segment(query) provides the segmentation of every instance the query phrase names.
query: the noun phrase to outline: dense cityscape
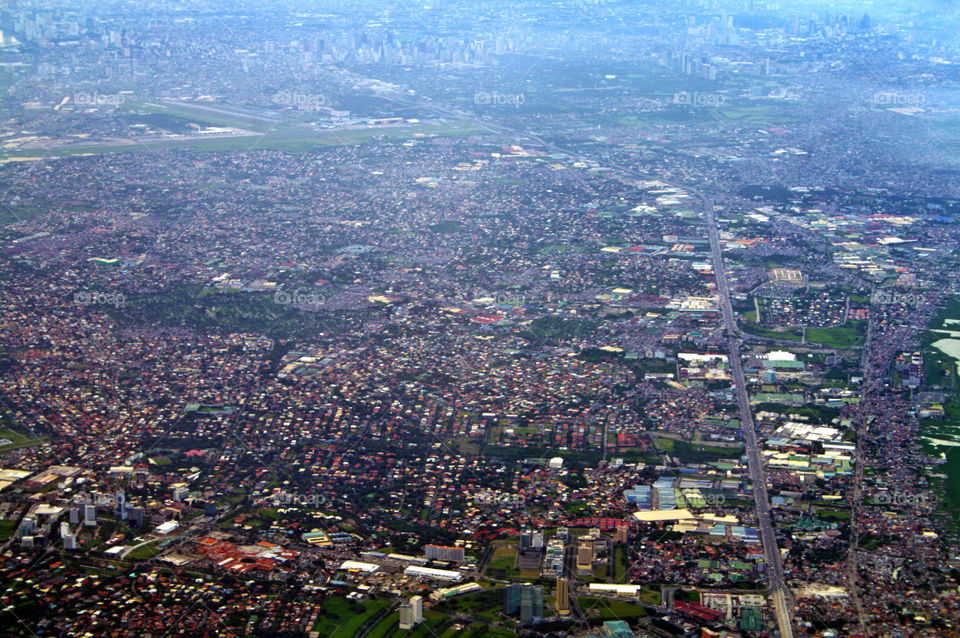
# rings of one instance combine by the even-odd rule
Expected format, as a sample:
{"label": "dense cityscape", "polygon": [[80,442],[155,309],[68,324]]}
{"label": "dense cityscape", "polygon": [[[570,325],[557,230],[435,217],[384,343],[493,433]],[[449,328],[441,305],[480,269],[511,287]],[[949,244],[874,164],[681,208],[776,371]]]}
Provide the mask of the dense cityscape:
{"label": "dense cityscape", "polygon": [[387,638],[518,636],[717,637],[960,636],[960,53],[958,9],[947,3],[570,0],[232,2],[9,0],[0,14],[0,636],[285,636]]}

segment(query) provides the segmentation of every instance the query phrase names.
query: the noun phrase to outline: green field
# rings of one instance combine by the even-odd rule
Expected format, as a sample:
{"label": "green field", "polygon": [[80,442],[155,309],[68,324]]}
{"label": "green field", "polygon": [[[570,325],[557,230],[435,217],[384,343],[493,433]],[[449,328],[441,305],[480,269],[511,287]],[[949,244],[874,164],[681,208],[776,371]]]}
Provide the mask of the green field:
{"label": "green field", "polygon": [[580,607],[587,619],[603,621],[610,620],[619,620],[630,621],[647,616],[647,610],[640,605],[620,600],[597,597],[579,597],[578,602]]}
{"label": "green field", "polygon": [[817,423],[822,424],[828,424],[840,414],[840,408],[810,404],[805,405],[801,407],[769,402],[758,402],[755,406],[755,411],[763,411],[794,415],[805,416]]}
{"label": "green field", "polygon": [[924,375],[928,387],[941,387],[953,390],[957,390],[956,375],[954,372],[957,368],[957,362],[951,357],[930,346],[926,346],[923,353],[923,359]]}
{"label": "green field", "polygon": [[[670,104],[663,111],[648,111],[606,118],[601,121],[611,125],[646,127],[683,123],[703,126],[714,125],[754,126],[759,127],[787,125],[798,120],[788,109],[796,107],[788,104],[737,104],[733,98],[712,89],[701,93],[708,101],[715,99],[725,101],[717,107],[710,104],[694,105]],[[671,100],[675,94],[669,94],[666,99]],[[689,97],[697,93],[687,91]]]}
{"label": "green field", "polygon": [[626,548],[624,545],[617,543],[614,548],[614,569],[613,582],[618,583],[622,583],[626,582],[627,570],[627,557]]}
{"label": "green field", "polygon": [[431,124],[404,125],[393,127],[368,127],[351,129],[316,131],[303,128],[288,128],[268,132],[217,138],[191,138],[149,141],[133,141],[123,144],[98,144],[53,148],[39,155],[36,151],[16,151],[0,154],[0,159],[11,157],[49,157],[188,148],[196,151],[211,152],[264,150],[279,150],[291,152],[304,152],[326,147],[353,145],[359,145],[378,139],[410,139],[419,135],[454,136],[486,134],[485,130],[467,122],[451,122]]}
{"label": "green field", "polygon": [[456,615],[466,615],[472,618],[486,622],[493,623],[502,618],[501,614],[503,610],[504,600],[504,588],[494,588],[479,592],[458,597],[443,602],[435,606],[435,610]]}
{"label": "green field", "polygon": [[807,342],[819,344],[838,349],[848,349],[857,347],[862,345],[866,334],[866,321],[858,321],[852,320],[841,326],[829,328],[808,328],[806,332]]}
{"label": "green field", "polygon": [[451,618],[439,624],[446,629],[441,633],[431,630],[427,627],[427,623],[422,624],[409,632],[399,632],[394,635],[415,638],[426,637],[435,638],[485,638],[489,636],[496,638],[504,638],[516,636],[514,632],[498,627],[477,623],[473,623],[466,626],[462,624],[454,624]]}
{"label": "green field", "polygon": [[[522,459],[559,456],[569,463],[573,462],[591,464],[597,463],[603,456],[601,451],[578,450],[558,450],[554,447],[514,447],[489,444],[483,449],[487,458],[495,458],[509,462],[517,462]],[[620,449],[617,455],[623,458],[626,463],[636,462],[657,463],[657,455],[638,450],[632,451],[628,449]]]}
{"label": "green field", "polygon": [[518,547],[515,543],[497,546],[485,568],[485,574],[492,578],[505,579],[524,582],[535,581],[540,578],[539,570],[524,570],[515,568]]}
{"label": "green field", "polygon": [[398,631],[393,634],[396,636],[401,636],[404,638],[435,638],[441,635],[447,635],[444,633],[453,623],[453,619],[443,614],[430,610],[425,610],[424,615],[425,621],[409,631]]}
{"label": "green field", "polygon": [[941,485],[943,492],[943,504],[940,506],[950,512],[950,526],[954,534],[960,531],[960,447],[949,447],[944,450],[947,461],[945,465],[941,467],[948,477]]}
{"label": "green field", "polygon": [[160,551],[157,547],[156,541],[137,548],[130,552],[125,558],[129,560],[146,560],[158,554]]}
{"label": "green field", "polygon": [[[926,327],[930,329],[921,335],[925,381],[928,387],[938,387],[950,392],[957,391],[957,361],[933,347],[932,343],[946,336],[941,333],[934,333],[929,330],[957,330],[957,324],[947,324],[947,319],[960,320],[960,297],[952,297]],[[943,455],[947,462],[940,466],[938,471],[947,474],[946,480],[934,480],[942,496],[940,509],[949,512],[948,524],[954,534],[960,532],[960,447],[947,445],[937,446],[922,440],[924,452],[933,456]],[[960,441],[960,396],[952,394],[943,402],[944,414],[942,418],[922,420],[920,434],[946,441]]]}
{"label": "green field", "polygon": [[19,433],[10,429],[0,429],[0,438],[9,440],[10,444],[0,445],[0,452],[2,452],[14,449],[34,446],[46,441],[48,437],[40,437],[33,439]]}
{"label": "green field", "polygon": [[[399,631],[399,613],[391,613],[384,616],[385,617],[373,627],[367,635],[367,638],[385,638]],[[407,633],[405,631],[401,633]]]}
{"label": "green field", "polygon": [[665,437],[656,437],[652,440],[658,448],[671,455],[678,457],[683,463],[701,463],[715,461],[722,459],[740,458],[742,451],[742,447],[720,447],[697,444]]}
{"label": "green field", "polygon": [[13,520],[0,520],[0,541],[5,541],[11,538],[16,530],[17,525],[17,521]]}
{"label": "green field", "polygon": [[[273,336],[291,337],[296,336],[304,337],[319,332],[338,332],[344,329],[344,322],[350,320],[345,314],[334,312],[312,312],[308,309],[298,309],[292,306],[273,303],[270,293],[253,292],[249,293],[221,291],[195,286],[174,286],[157,294],[143,295],[131,295],[124,307],[106,309],[121,325],[185,325],[205,331],[226,332],[257,330]],[[189,413],[182,424],[186,427],[195,414]]]}
{"label": "green field", "polygon": [[[266,132],[285,123],[274,117],[259,116],[240,112],[230,112],[229,107],[222,107],[211,105],[197,105],[186,103],[173,103],[161,104],[142,102],[132,102],[124,104],[121,108],[132,113],[151,113],[164,115],[188,122],[203,123],[216,126],[239,128],[252,131]],[[224,108],[219,112],[212,109]]]}
{"label": "green field", "polygon": [[513,544],[503,544],[498,546],[494,549],[493,554],[487,564],[487,569],[500,570],[508,570],[513,569],[516,561],[517,549],[517,545]]}
{"label": "green field", "polygon": [[34,205],[30,206],[19,206],[14,210],[7,207],[0,208],[0,225],[4,225],[15,222],[27,220],[47,212],[46,208],[39,206]]}
{"label": "green field", "polygon": [[850,519],[850,512],[843,510],[833,510],[823,509],[816,512],[817,517],[826,521],[845,521]]}
{"label": "green field", "polygon": [[723,106],[718,110],[721,116],[725,119],[741,124],[748,124],[752,126],[783,125],[796,121],[796,117],[783,113],[786,108],[796,108],[787,103],[781,104],[754,104]]}
{"label": "green field", "polygon": [[324,599],[321,612],[312,630],[319,632],[321,636],[332,638],[352,638],[363,625],[377,614],[391,606],[389,601],[377,599],[372,599],[359,603],[339,597],[332,596]]}
{"label": "green field", "polygon": [[762,327],[755,323],[748,322],[740,326],[743,331],[751,335],[768,338],[775,339],[800,342],[802,339],[802,330],[794,328],[776,328],[774,329]]}
{"label": "green field", "polygon": [[641,591],[639,596],[640,600],[649,604],[658,605],[662,605],[662,593],[657,589],[645,588]]}
{"label": "green field", "polygon": [[955,330],[959,327],[955,324],[946,324],[947,319],[960,320],[960,298],[954,297],[938,313],[928,324],[928,330],[921,334],[924,374],[927,387],[940,387],[950,390],[957,390],[957,360],[936,348],[931,344],[948,336],[942,333],[931,332],[934,330]]}

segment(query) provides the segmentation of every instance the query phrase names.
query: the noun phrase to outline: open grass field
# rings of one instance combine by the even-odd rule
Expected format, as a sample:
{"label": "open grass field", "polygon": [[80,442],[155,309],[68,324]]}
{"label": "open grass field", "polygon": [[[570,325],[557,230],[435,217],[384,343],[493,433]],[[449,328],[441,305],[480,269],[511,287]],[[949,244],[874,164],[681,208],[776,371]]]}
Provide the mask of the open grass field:
{"label": "open grass field", "polygon": [[619,620],[630,621],[646,616],[647,612],[645,608],[639,605],[621,600],[598,597],[580,597],[578,601],[580,608],[588,619],[601,621],[612,620]]}
{"label": "open grass field", "polygon": [[134,549],[125,557],[129,560],[146,560],[154,556],[160,552],[156,543],[150,543]]}
{"label": "open grass field", "polygon": [[942,482],[941,488],[943,491],[941,508],[950,513],[949,525],[954,533],[960,530],[960,447],[951,447],[943,449],[947,461],[946,465],[941,466],[941,471],[945,472],[948,478]]}
{"label": "open grass field", "polygon": [[848,321],[845,325],[829,328],[808,328],[806,332],[807,342],[840,349],[851,349],[862,345],[866,335],[866,321]]}
{"label": "open grass field", "polygon": [[133,102],[122,105],[123,109],[130,112],[159,114],[189,122],[199,123],[217,126],[233,127],[253,131],[265,132],[276,128],[284,122],[281,118],[270,115],[257,115],[253,113],[247,113],[216,105],[181,103],[172,103]]}
{"label": "open grass field", "polygon": [[13,520],[0,520],[0,541],[5,541],[10,539],[16,531],[17,521]]}
{"label": "open grass field", "polygon": [[[957,385],[957,360],[933,347],[931,343],[946,336],[929,330],[958,330],[958,324],[947,321],[960,321],[960,297],[952,297],[926,327],[930,329],[921,335],[925,379],[928,387],[938,387],[949,393],[943,404],[944,414],[942,418],[923,420],[919,434],[944,442],[954,443],[960,440],[960,395],[956,395]],[[925,452],[932,455],[943,455],[946,462],[937,469],[948,477],[944,480],[935,481],[941,496],[940,509],[949,513],[948,524],[954,534],[960,531],[960,447],[953,445],[934,445],[929,441],[922,441]]]}
{"label": "open grass field", "polygon": [[8,158],[57,157],[122,152],[137,152],[185,148],[203,152],[245,151],[258,150],[279,150],[291,152],[306,152],[320,148],[363,144],[378,139],[410,139],[419,136],[460,136],[484,134],[485,130],[467,122],[438,122],[422,124],[323,130],[316,130],[300,126],[285,127],[258,133],[216,137],[179,137],[168,139],[131,140],[123,143],[104,143],[51,148],[44,151],[30,150],[0,153],[0,160]]}
{"label": "open grass field", "polygon": [[324,599],[321,613],[312,629],[321,635],[330,638],[352,638],[367,621],[391,605],[389,601],[377,599],[372,599],[359,603],[339,597],[332,596]]}
{"label": "open grass field", "polygon": [[399,613],[397,612],[385,615],[370,631],[367,635],[367,638],[387,638],[398,633],[403,634],[408,632],[399,630]]}
{"label": "open grass field", "polygon": [[954,296],[938,313],[928,324],[928,330],[921,334],[924,374],[928,387],[938,387],[948,390],[958,390],[957,371],[957,360],[948,354],[931,345],[935,342],[948,336],[944,334],[933,332],[933,330],[958,330],[958,324],[948,322],[949,320],[960,321],[960,298]]}
{"label": "open grass field", "polygon": [[801,342],[803,336],[801,330],[794,328],[765,328],[755,323],[747,322],[740,326],[744,332],[753,335],[781,340]]}
{"label": "open grass field", "polygon": [[47,440],[45,436],[32,439],[11,429],[0,429],[0,440],[6,440],[10,442],[0,446],[0,452],[37,445]]}
{"label": "open grass field", "polygon": [[502,544],[495,549],[487,565],[487,569],[510,569],[514,567],[517,553],[517,545],[513,544]]}
{"label": "open grass field", "polygon": [[709,462],[721,459],[738,458],[742,453],[742,447],[720,447],[697,444],[665,437],[655,437],[654,442],[657,447],[670,455],[678,457],[683,462]]}

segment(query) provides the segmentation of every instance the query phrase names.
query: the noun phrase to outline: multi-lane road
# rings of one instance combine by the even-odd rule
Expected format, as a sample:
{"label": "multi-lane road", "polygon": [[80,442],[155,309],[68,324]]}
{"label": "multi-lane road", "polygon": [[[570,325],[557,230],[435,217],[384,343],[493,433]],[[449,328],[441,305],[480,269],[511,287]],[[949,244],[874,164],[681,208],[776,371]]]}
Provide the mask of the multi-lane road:
{"label": "multi-lane road", "polygon": [[758,526],[767,561],[767,573],[770,593],[781,638],[792,638],[792,605],[790,592],[785,583],[782,562],[773,525],[766,478],[759,450],[755,426],[752,416],[740,354],[741,341],[733,312],[712,201],[703,197],[702,204],[709,238],[722,318],[722,328],[726,336],[732,377],[736,392],[754,496]]}

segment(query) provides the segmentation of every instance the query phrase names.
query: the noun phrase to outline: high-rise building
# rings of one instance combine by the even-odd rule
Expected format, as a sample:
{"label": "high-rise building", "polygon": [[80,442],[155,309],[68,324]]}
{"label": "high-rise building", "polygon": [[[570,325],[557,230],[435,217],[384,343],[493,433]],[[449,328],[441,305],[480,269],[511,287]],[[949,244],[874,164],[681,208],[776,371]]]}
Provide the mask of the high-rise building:
{"label": "high-rise building", "polygon": [[520,544],[520,550],[533,549],[539,549],[544,547],[544,536],[542,532],[529,530],[525,530],[521,533]]}
{"label": "high-rise building", "polygon": [[629,527],[626,525],[618,525],[616,529],[614,541],[616,543],[625,543],[628,541],[628,537]]}
{"label": "high-rise building", "polygon": [[571,610],[570,604],[569,581],[564,578],[558,578],[557,581],[555,604],[558,615],[569,615]]}
{"label": "high-rise building", "polygon": [[535,586],[529,583],[508,586],[505,593],[505,603],[504,610],[507,615],[519,614],[521,622],[528,623],[543,619],[543,586]]}
{"label": "high-rise building", "polygon": [[437,560],[461,563],[465,561],[465,551],[463,547],[450,547],[435,545],[426,545],[424,549],[426,558],[432,560]]}
{"label": "high-rise building", "polygon": [[532,543],[532,531],[528,530],[522,530],[520,537],[520,550],[522,551],[527,549],[531,547]]}
{"label": "high-rise building", "polygon": [[565,553],[565,547],[563,541],[557,538],[553,538],[547,544],[546,552],[544,562],[543,571],[544,575],[563,576]]}
{"label": "high-rise building", "polygon": [[592,569],[592,564],[595,557],[594,546],[592,542],[588,541],[581,541],[578,547],[576,558],[576,568],[579,573],[589,573]]}
{"label": "high-rise building", "polygon": [[96,509],[95,505],[91,504],[86,504],[83,506],[84,520],[84,525],[89,526],[96,526],[97,522],[96,515]]}
{"label": "high-rise building", "polygon": [[504,610],[505,615],[512,615],[517,613],[520,606],[521,591],[522,585],[510,585],[505,589]]}
{"label": "high-rise building", "polygon": [[411,629],[423,621],[423,609],[422,604],[423,600],[421,596],[414,596],[407,602],[402,604],[400,608],[400,615],[399,628],[404,630]]}
{"label": "high-rise building", "polygon": [[522,622],[533,622],[543,619],[543,590],[542,586],[528,586],[523,589],[521,597],[520,618]]}
{"label": "high-rise building", "polygon": [[115,505],[116,503],[115,514],[119,520],[126,520],[127,516],[125,493],[122,489],[115,494]]}
{"label": "high-rise building", "polygon": [[128,507],[128,514],[131,524],[138,527],[143,525],[144,519],[144,512],[142,507]]}
{"label": "high-rise building", "polygon": [[410,615],[414,625],[418,625],[423,622],[423,596],[413,596],[410,600]]}
{"label": "high-rise building", "polygon": [[409,602],[412,610],[414,623],[417,624],[423,621],[423,598],[420,596],[412,596]]}

